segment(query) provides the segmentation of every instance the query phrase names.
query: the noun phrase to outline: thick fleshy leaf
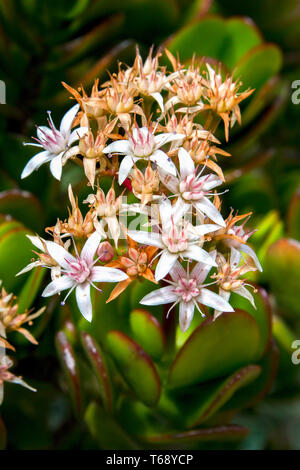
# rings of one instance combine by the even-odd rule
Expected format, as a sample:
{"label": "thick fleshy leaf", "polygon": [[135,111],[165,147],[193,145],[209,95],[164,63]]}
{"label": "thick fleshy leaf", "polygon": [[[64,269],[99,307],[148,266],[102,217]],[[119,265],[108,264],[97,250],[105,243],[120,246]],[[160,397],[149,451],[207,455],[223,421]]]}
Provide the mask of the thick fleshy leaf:
{"label": "thick fleshy leaf", "polygon": [[188,427],[195,427],[209,419],[212,416],[233,396],[238,389],[247,385],[258,377],[261,371],[261,367],[256,365],[250,365],[236,371],[228,377],[212,381],[199,387],[194,387],[189,391],[183,392],[180,396],[176,398],[176,403],[184,416],[185,425]]}
{"label": "thick fleshy leaf", "polygon": [[[211,17],[207,18],[204,18],[199,21],[184,27],[166,43],[167,48],[174,54],[179,53],[181,61],[189,60],[193,55],[195,53],[200,56],[204,56],[216,58],[221,58],[221,54],[226,38],[226,25],[224,20],[219,17]],[[212,35],[215,40],[209,41],[206,39]]]}
{"label": "thick fleshy leaf", "polygon": [[237,411],[242,408],[253,406],[259,402],[270,392],[277,373],[278,365],[278,349],[274,340],[273,340],[264,356],[258,364],[261,369],[261,373],[257,377],[257,378],[245,387],[239,389],[229,401],[224,406],[224,411]]}
{"label": "thick fleshy leaf", "polygon": [[129,386],[141,401],[149,406],[155,406],[159,399],[161,391],[160,379],[153,363],[151,359],[141,347],[127,335],[120,331],[110,331],[107,336],[107,346],[121,374],[124,378]]}
{"label": "thick fleshy leaf", "polygon": [[17,292],[17,288],[25,280],[15,276],[20,271],[30,262],[32,245],[26,236],[28,234],[28,230],[21,226],[16,226],[12,229],[6,231],[0,238],[0,279],[5,280],[5,288],[9,291]]}
{"label": "thick fleshy leaf", "polygon": [[300,241],[300,186],[292,198],[288,211],[287,219],[288,227],[288,233],[291,237],[296,239]]}
{"label": "thick fleshy leaf", "polygon": [[262,356],[269,347],[271,341],[272,331],[272,314],[271,307],[269,299],[268,294],[266,290],[256,285],[253,285],[257,292],[253,292],[250,287],[248,289],[253,296],[256,307],[256,310],[248,300],[232,292],[230,299],[230,303],[235,309],[238,308],[247,311],[255,319],[260,330],[260,346],[258,352],[258,357]]}
{"label": "thick fleshy leaf", "polygon": [[136,309],[131,312],[130,317],[130,325],[135,339],[148,354],[154,359],[160,359],[164,351],[166,341],[164,332],[159,323],[157,319],[147,311],[140,309]]}
{"label": "thick fleshy leaf", "polygon": [[299,293],[300,271],[300,242],[290,239],[282,238],[270,246],[267,252],[265,260],[265,274],[271,285],[272,291],[277,301],[280,308],[288,315],[295,315],[299,316],[300,312],[299,307]]}
{"label": "thick fleshy leaf", "polygon": [[278,73],[282,64],[282,55],[277,45],[273,44],[262,44],[255,47],[238,62],[234,71],[234,75],[236,78],[241,77],[243,84],[243,89],[250,87],[257,90],[272,77]]}
{"label": "thick fleshy leaf", "polygon": [[5,216],[0,215],[1,220],[0,221],[0,237],[4,236],[6,233],[12,230],[20,229],[24,228],[23,224],[15,220],[11,219],[11,218],[9,215]]}
{"label": "thick fleshy leaf", "polygon": [[[251,241],[255,247],[255,250],[260,261],[264,265],[265,256],[270,246],[278,240],[284,236],[284,224],[280,217],[280,214],[276,211],[272,210],[264,217],[257,227],[257,232],[251,237]],[[261,276],[263,278],[265,278],[265,273],[263,272]]]}
{"label": "thick fleshy leaf", "polygon": [[82,344],[85,351],[87,357],[92,367],[97,380],[101,391],[101,395],[105,409],[112,410],[113,404],[113,396],[111,379],[108,366],[104,354],[96,340],[89,334],[85,332],[82,332],[81,335]]}
{"label": "thick fleshy leaf", "polygon": [[232,372],[256,359],[260,340],[260,334],[258,326],[254,319],[250,315],[243,311],[237,311],[232,313],[224,313],[215,320],[211,318],[202,323],[192,334],[178,353],[171,367],[168,382],[170,388],[176,388],[198,383],[217,378]]}
{"label": "thick fleshy leaf", "polygon": [[276,339],[277,343],[281,348],[287,352],[290,357],[292,344],[298,339],[297,332],[293,331],[286,323],[283,319],[278,316],[273,315],[272,329],[275,340]]}
{"label": "thick fleshy leaf", "polygon": [[0,192],[0,213],[4,214],[8,214],[25,225],[29,228],[35,231],[39,231],[43,225],[44,221],[44,212],[38,199],[32,194],[28,192],[15,189]]}
{"label": "thick fleshy leaf", "polygon": [[138,449],[137,445],[133,440],[121,427],[111,414],[109,414],[97,404],[92,402],[88,407],[85,416],[85,420],[92,435],[102,450],[127,450]]}
{"label": "thick fleshy leaf", "polygon": [[227,37],[226,46],[222,52],[222,62],[232,71],[237,62],[252,48],[261,44],[263,39],[261,33],[252,21],[248,18],[240,18],[231,18],[226,21]]}
{"label": "thick fleshy leaf", "polygon": [[36,296],[39,289],[44,278],[47,270],[40,267],[35,268],[30,274],[23,287],[18,297],[19,312],[22,313],[26,310],[30,308]]}
{"label": "thick fleshy leaf", "polygon": [[226,424],[228,425],[213,427],[196,429],[184,432],[176,431],[164,434],[150,435],[141,437],[143,438],[141,439],[151,446],[156,445],[162,445],[160,446],[171,445],[173,446],[186,443],[189,444],[196,442],[228,442],[241,440],[248,434],[248,430],[244,427],[232,424]]}
{"label": "thick fleshy leaf", "polygon": [[82,394],[80,382],[79,371],[74,351],[65,334],[63,331],[59,331],[56,336],[56,347],[57,351],[62,367],[63,368],[68,386],[68,390],[72,400],[74,410],[76,415],[80,417],[82,410]]}

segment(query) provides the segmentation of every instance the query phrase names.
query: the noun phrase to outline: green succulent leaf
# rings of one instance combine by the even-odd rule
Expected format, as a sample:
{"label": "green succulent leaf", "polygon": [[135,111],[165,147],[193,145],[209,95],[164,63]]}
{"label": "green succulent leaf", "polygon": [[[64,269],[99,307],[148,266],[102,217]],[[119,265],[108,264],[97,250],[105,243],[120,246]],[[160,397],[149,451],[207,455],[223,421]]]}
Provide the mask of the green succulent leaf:
{"label": "green succulent leaf", "polygon": [[[187,427],[195,427],[209,419],[212,416],[235,394],[238,389],[246,386],[257,378],[261,372],[261,367],[256,365],[250,365],[238,370],[225,379],[219,379],[195,388],[190,395],[188,392],[180,397],[183,407],[183,415],[186,416],[185,422]],[[183,405],[185,401],[186,406]]]}
{"label": "green succulent leaf", "polygon": [[144,403],[149,406],[155,406],[159,400],[161,392],[161,385],[159,376],[151,359],[143,349],[139,345],[123,332],[119,331],[110,331],[107,336],[107,347],[117,366],[119,371],[129,386],[135,393],[138,398]]}
{"label": "green succulent leaf", "polygon": [[56,347],[58,356],[65,374],[66,379],[68,386],[68,390],[72,400],[73,406],[75,413],[78,417],[81,415],[83,406],[82,403],[82,394],[80,381],[79,370],[77,363],[76,357],[73,349],[67,338],[67,337],[63,331],[59,331],[56,335]]}
{"label": "green succulent leaf", "polygon": [[19,312],[21,313],[30,308],[37,294],[46,273],[46,269],[40,267],[36,267],[30,274],[20,292],[18,298]]}
{"label": "green succulent leaf", "polygon": [[274,295],[277,301],[279,306],[288,316],[295,315],[299,316],[300,312],[299,308],[300,296],[299,292],[300,272],[300,243],[293,239],[282,238],[270,246],[267,252],[265,260],[265,267],[266,275],[271,286]]}
{"label": "green succulent leaf", "polygon": [[292,343],[298,339],[297,334],[293,331],[290,328],[283,319],[276,315],[275,316],[274,314],[272,323],[273,329],[272,327],[274,337],[279,345],[289,354],[291,353],[291,347]]}
{"label": "green succulent leaf", "polygon": [[243,89],[252,88],[257,90],[272,77],[276,75],[280,70],[282,63],[282,55],[280,49],[275,44],[261,44],[251,49],[245,56],[240,59],[235,68],[234,75],[237,78],[241,78],[243,83]]}
{"label": "green succulent leaf", "polygon": [[[212,17],[204,18],[194,23],[185,26],[168,41],[166,43],[167,48],[174,54],[179,53],[181,60],[184,61],[188,60],[192,57],[194,53],[200,56],[213,57],[211,58],[221,59],[221,54],[226,38],[226,23],[221,17],[213,16]],[[214,40],[209,42],[207,38],[213,36]]]}
{"label": "green succulent leaf", "polygon": [[[262,37],[259,31],[249,19],[245,18],[236,18],[226,19],[216,16],[210,16],[199,19],[201,20],[184,26],[171,40],[167,41],[167,46],[173,54],[179,52],[181,60],[189,60],[195,53],[200,56],[210,57],[219,60],[231,70],[234,68],[237,63],[248,51],[262,43]],[[207,37],[214,37],[213,41],[208,41]]]}
{"label": "green succulent leaf", "polygon": [[177,388],[203,382],[223,376],[247,365],[257,358],[260,342],[260,334],[258,326],[253,317],[244,311],[237,311],[233,313],[224,313],[218,317],[215,321],[211,318],[202,323],[192,334],[177,355],[171,367],[168,380],[168,384],[170,388]]}
{"label": "green succulent leaf", "polygon": [[248,18],[231,18],[226,21],[227,39],[223,47],[221,60],[231,71],[235,66],[236,64],[249,50],[263,42],[262,36],[260,32],[253,22]]}
{"label": "green succulent leaf", "polygon": [[220,426],[197,429],[182,432],[172,431],[168,433],[144,436],[141,438],[149,445],[159,445],[163,446],[168,445],[174,446],[180,444],[188,444],[200,442],[228,442],[241,440],[246,437],[248,433],[248,429],[244,428],[244,427],[232,424]]}
{"label": "green succulent leaf", "polygon": [[93,337],[89,334],[85,332],[81,332],[81,338],[82,344],[87,357],[91,365],[101,390],[101,395],[105,409],[108,410],[112,410],[113,404],[113,398],[112,383],[108,366],[104,355],[99,345]]}
{"label": "green succulent leaf", "polygon": [[299,187],[293,197],[290,204],[288,211],[287,219],[288,227],[288,232],[289,236],[300,241],[300,187]]}
{"label": "green succulent leaf", "polygon": [[[5,280],[5,287],[8,291],[17,292],[18,287],[23,281],[15,275],[30,262],[32,244],[26,236],[29,231],[24,226],[12,223],[14,228],[8,228],[6,224],[5,228],[0,236],[0,279]],[[0,232],[2,231],[0,225]]]}
{"label": "green succulent leaf", "polygon": [[272,331],[272,316],[271,307],[267,291],[259,286],[253,285],[257,292],[252,292],[252,293],[256,307],[256,309],[250,304],[248,300],[240,296],[233,293],[230,299],[230,303],[235,309],[239,309],[247,311],[255,320],[259,328],[260,332],[260,341],[257,353],[258,357],[261,357],[266,351],[269,347],[271,341]]}
{"label": "green succulent leaf", "polygon": [[133,334],[134,338],[153,359],[160,359],[164,351],[166,341],[164,332],[161,327],[158,321],[155,317],[145,310],[140,309],[136,309],[131,312],[130,317],[130,324]]}
{"label": "green succulent leaf", "polygon": [[92,402],[88,407],[85,414],[85,420],[92,435],[100,447],[101,449],[110,450],[125,450],[138,449],[137,445],[129,435],[127,434],[113,417],[113,416],[106,411],[97,404]]}
{"label": "green succulent leaf", "polygon": [[3,237],[6,233],[11,231],[20,229],[24,228],[23,224],[22,223],[12,219],[11,218],[10,216],[6,216],[0,215],[0,237]]}
{"label": "green succulent leaf", "polygon": [[274,339],[270,345],[268,350],[257,366],[260,368],[261,372],[252,382],[245,387],[239,389],[225,405],[223,409],[225,411],[235,412],[243,408],[253,406],[262,400],[270,391],[276,376],[278,368],[278,349]]}
{"label": "green succulent leaf", "polygon": [[39,201],[34,195],[28,192],[15,189],[0,192],[0,213],[9,215],[23,223],[26,226],[34,231],[39,231],[43,225],[44,221],[44,213]]}

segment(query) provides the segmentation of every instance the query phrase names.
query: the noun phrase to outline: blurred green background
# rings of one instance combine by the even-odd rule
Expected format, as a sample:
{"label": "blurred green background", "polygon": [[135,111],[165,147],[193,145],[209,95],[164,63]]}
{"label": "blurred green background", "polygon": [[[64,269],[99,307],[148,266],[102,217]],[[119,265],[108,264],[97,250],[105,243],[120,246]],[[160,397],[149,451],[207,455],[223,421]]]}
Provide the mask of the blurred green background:
{"label": "blurred green background", "polygon": [[[243,81],[243,88],[255,88],[255,92],[242,106],[242,127],[234,126],[228,146],[221,132],[222,148],[232,153],[232,158],[221,161],[230,191],[224,199],[224,214],[232,207],[242,212],[254,211],[249,225],[259,229],[251,239],[264,268],[262,275],[256,280],[267,290],[273,317],[273,331],[279,351],[279,371],[271,393],[259,404],[239,414],[234,422],[247,426],[251,432],[237,447],[245,449],[300,449],[300,367],[291,363],[292,342],[300,337],[300,163],[300,91],[298,98],[296,80],[300,80],[300,1],[245,0],[238,2],[227,0],[53,0],[2,0],[0,6],[0,78],[6,84],[6,104],[0,105],[0,275],[7,289],[23,295],[27,308],[34,300],[37,307],[43,303],[37,298],[38,284],[33,276],[24,279],[13,277],[30,259],[31,248],[24,236],[28,229],[43,234],[44,227],[54,224],[57,216],[64,218],[66,214],[62,200],[67,201],[67,184],[72,180],[74,192],[84,195],[82,170],[70,164],[66,166],[61,185],[51,177],[46,165],[25,181],[20,181],[21,171],[34,151],[21,144],[35,134],[35,124],[45,125],[46,110],[51,109],[54,122],[58,122],[71,103],[60,81],[90,89],[95,78],[106,79],[108,70],[116,71],[118,59],[130,65],[134,60],[136,43],[145,57],[150,46],[166,45],[173,53],[179,52],[182,61],[189,60],[194,53],[211,58]],[[40,342],[38,348],[29,346],[16,337],[18,363],[16,371],[37,386],[39,392],[33,396],[27,391],[8,384],[3,405],[0,411],[7,428],[7,446],[12,449],[53,448],[95,448],[95,442],[86,431],[84,423],[74,417],[56,354],[54,343],[55,333],[65,322],[66,312],[53,315],[59,309],[53,300],[48,304],[46,313],[33,329]],[[16,220],[16,226],[8,226],[7,214]]]}

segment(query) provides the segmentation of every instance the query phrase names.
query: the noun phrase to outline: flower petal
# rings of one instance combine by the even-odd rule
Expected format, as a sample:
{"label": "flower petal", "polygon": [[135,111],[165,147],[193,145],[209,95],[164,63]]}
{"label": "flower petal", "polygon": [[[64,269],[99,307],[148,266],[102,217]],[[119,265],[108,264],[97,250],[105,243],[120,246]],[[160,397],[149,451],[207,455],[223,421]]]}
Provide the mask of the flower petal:
{"label": "flower petal", "polygon": [[247,299],[252,305],[256,310],[256,307],[253,296],[252,295],[244,286],[241,286],[241,287],[232,291],[233,292]]}
{"label": "flower petal", "polygon": [[150,94],[158,104],[163,114],[164,110],[164,103],[163,98],[161,94],[157,92],[155,92]]}
{"label": "flower petal", "polygon": [[184,253],[184,257],[193,259],[194,260],[200,262],[202,262],[211,266],[213,266],[217,267],[217,265],[215,261],[212,256],[203,249],[196,245],[191,245]]}
{"label": "flower petal", "polygon": [[199,177],[199,182],[203,182],[203,186],[204,190],[209,191],[214,188],[222,184],[222,180],[216,175],[214,174],[210,174],[207,178],[207,175],[200,178]]}
{"label": "flower petal", "polygon": [[67,270],[71,269],[70,268],[70,263],[76,262],[76,259],[66,250],[61,246],[54,242],[50,241],[45,241],[46,245],[49,255],[62,267]]}
{"label": "flower petal", "polygon": [[[191,274],[193,278],[195,278],[199,284],[202,284],[205,280],[208,274],[212,267],[212,266],[207,264],[207,263],[198,262],[195,266]],[[214,261],[216,258],[217,252],[216,250],[209,252],[209,254]]]}
{"label": "flower petal", "polygon": [[179,311],[179,321],[180,327],[183,333],[189,329],[187,328],[189,328],[194,315],[194,310],[195,306],[193,302],[180,302]]}
{"label": "flower petal", "polygon": [[234,310],[229,303],[225,300],[219,295],[205,288],[202,288],[200,293],[197,299],[198,302],[205,305],[224,312],[233,312]]}
{"label": "flower petal", "polygon": [[89,130],[88,127],[80,127],[76,129],[75,129],[72,131],[68,140],[68,145],[71,145],[80,138],[87,134]]}
{"label": "flower petal", "polygon": [[206,215],[213,221],[217,224],[223,227],[227,226],[226,225],[224,220],[222,216],[215,206],[208,198],[204,197],[202,197],[199,201],[194,204],[195,208],[200,212],[205,214]]}
{"label": "flower petal", "polygon": [[104,148],[103,153],[107,154],[111,153],[129,154],[130,152],[130,145],[128,140],[118,140],[110,144],[106,147]]}
{"label": "flower petal", "polygon": [[[226,291],[221,288],[219,290],[219,294],[225,301],[229,301],[230,295],[231,297],[231,293],[230,291]],[[214,320],[223,313],[223,310],[215,310],[214,313]]]}
{"label": "flower petal", "polygon": [[237,268],[239,264],[241,259],[241,255],[240,251],[239,251],[233,247],[231,247],[230,264],[231,269],[233,269]]}
{"label": "flower petal", "polygon": [[81,105],[77,104],[76,104],[68,111],[67,112],[62,119],[60,126],[60,132],[65,136],[69,136],[71,132],[72,125],[76,115]]}
{"label": "flower petal", "polygon": [[185,270],[178,260],[177,260],[174,265],[170,272],[170,274],[173,280],[176,282],[181,278],[187,278],[187,274]]}
{"label": "flower petal", "polygon": [[50,161],[50,170],[52,174],[56,179],[60,181],[62,172],[62,162],[63,152],[62,152]]}
{"label": "flower petal", "polygon": [[160,180],[166,188],[170,190],[173,194],[177,194],[179,191],[179,182],[178,178],[172,175],[168,172],[163,169],[164,168],[158,168]]}
{"label": "flower petal", "polygon": [[180,165],[180,170],[181,178],[183,179],[192,174],[195,172],[195,166],[193,161],[190,155],[185,149],[181,147],[178,152],[179,163]]}
{"label": "flower petal", "polygon": [[114,241],[116,247],[117,249],[118,244],[118,240],[120,237],[121,231],[119,222],[116,216],[112,216],[110,217],[106,217],[105,219],[107,222],[109,230],[111,237]]}
{"label": "flower petal", "polygon": [[139,304],[152,306],[165,304],[172,303],[179,299],[175,292],[174,294],[174,289],[172,286],[168,286],[153,291],[148,294],[142,298],[142,299]]}
{"label": "flower petal", "polygon": [[208,233],[220,230],[221,227],[219,225],[213,224],[203,224],[195,226],[191,229],[197,233],[197,235],[201,237],[202,236]]}
{"label": "flower petal", "polygon": [[37,129],[37,138],[42,141],[45,139],[45,135],[49,135],[54,138],[52,130],[49,127],[45,126],[38,126]]}
{"label": "flower petal", "polygon": [[131,155],[126,155],[122,160],[119,168],[118,179],[119,184],[121,185],[127,177],[132,167],[133,167],[134,161]]}
{"label": "flower petal", "polygon": [[172,205],[170,199],[166,198],[163,198],[159,205],[159,213],[162,227],[165,232],[171,225],[172,223],[172,214],[173,216]]}
{"label": "flower petal", "polygon": [[18,377],[14,376],[10,381],[10,382],[21,385],[26,388],[34,392],[38,391],[37,390],[29,385],[20,377]]}
{"label": "flower petal", "polygon": [[172,207],[172,211],[173,219],[174,223],[177,224],[181,221],[183,216],[189,212],[191,216],[192,215],[191,210],[192,207],[190,203],[185,202],[181,197],[178,197],[177,201],[176,202]]}
{"label": "flower petal", "polygon": [[162,133],[154,136],[155,145],[156,149],[160,148],[161,147],[167,143],[178,140],[184,139],[186,136],[185,134],[181,134],[174,132],[170,133]]}
{"label": "flower petal", "polygon": [[128,278],[127,274],[120,270],[120,269],[102,266],[96,266],[92,268],[91,275],[91,281],[94,282],[119,282],[124,280]]}
{"label": "flower petal", "polygon": [[143,231],[131,230],[129,230],[128,233],[129,237],[133,239],[135,241],[139,243],[157,247],[159,248],[163,248],[163,243],[162,245],[161,237],[159,233]]}
{"label": "flower petal", "polygon": [[20,271],[15,275],[17,276],[21,275],[39,266],[41,266],[41,261],[37,261],[30,263]]}
{"label": "flower petal", "polygon": [[175,176],[176,176],[176,168],[174,164],[170,158],[162,151],[161,150],[157,150],[150,156],[150,160],[166,171]]}
{"label": "flower petal", "polygon": [[179,255],[171,253],[166,250],[163,250],[158,263],[156,267],[155,274],[155,280],[158,281],[164,278],[170,271],[174,265]]}
{"label": "flower petal", "polygon": [[45,297],[51,296],[56,294],[62,291],[73,287],[75,283],[69,276],[64,275],[49,283],[46,287],[42,293],[42,296]]}
{"label": "flower petal", "polygon": [[44,251],[44,246],[42,242],[43,239],[37,236],[26,235],[27,237],[35,247],[37,247],[40,251]]}
{"label": "flower petal", "polygon": [[30,175],[33,171],[38,169],[41,165],[51,160],[51,154],[47,151],[42,151],[30,159],[24,168],[21,175],[21,179],[23,179]]}
{"label": "flower petal", "polygon": [[255,264],[258,270],[261,272],[263,271],[262,267],[255,252],[254,251],[251,247],[245,244],[244,244],[240,246],[240,251],[241,251],[247,254],[251,257]]}
{"label": "flower petal", "polygon": [[81,313],[88,322],[91,322],[92,318],[92,307],[90,291],[90,284],[87,282],[83,284],[79,284],[76,288],[76,299],[78,307]]}
{"label": "flower petal", "polygon": [[95,231],[88,239],[82,249],[80,256],[80,258],[86,262],[89,267],[93,262],[95,254],[102,238],[99,232]]}

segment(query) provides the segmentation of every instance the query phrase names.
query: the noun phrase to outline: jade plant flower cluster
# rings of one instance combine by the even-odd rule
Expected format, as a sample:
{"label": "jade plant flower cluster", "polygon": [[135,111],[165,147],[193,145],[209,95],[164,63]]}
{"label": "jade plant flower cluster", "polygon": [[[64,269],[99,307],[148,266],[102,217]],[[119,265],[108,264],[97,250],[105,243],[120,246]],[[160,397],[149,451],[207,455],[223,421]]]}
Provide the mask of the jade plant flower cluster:
{"label": "jade plant flower cluster", "polygon": [[117,283],[106,302],[111,302],[133,283],[146,282],[153,285],[152,291],[139,300],[141,304],[149,306],[169,304],[168,311],[179,305],[179,323],[183,332],[188,330],[194,315],[217,317],[224,312],[235,313],[230,301],[232,292],[244,297],[254,304],[250,284],[244,276],[248,272],[262,269],[257,257],[248,242],[252,233],[245,226],[250,214],[221,213],[221,197],[226,191],[226,181],[218,159],[230,154],[220,148],[220,142],[214,134],[219,123],[223,122],[227,141],[230,128],[241,121],[239,103],[251,94],[253,90],[240,91],[241,83],[214,70],[211,65],[195,57],[189,66],[184,66],[167,50],[166,55],[170,63],[170,69],[159,64],[161,53],[154,55],[152,49],[144,62],[138,50],[132,67],[120,64],[118,70],[104,83],[95,82],[90,95],[83,88],[77,89],[62,83],[77,102],[64,116],[58,130],[54,125],[49,112],[48,127],[38,126],[35,145],[43,150],[32,158],[23,170],[22,177],[28,177],[44,163],[50,162],[50,172],[60,181],[63,169],[72,162],[81,166],[89,193],[85,200],[79,201],[73,194],[74,182],[68,181],[70,206],[68,219],[57,221],[55,225],[46,229],[48,237],[30,236],[33,245],[39,250],[38,258],[23,269],[22,273],[39,266],[48,267],[51,272],[51,281],[41,294],[46,297],[68,292],[60,302],[65,302],[70,293],[74,291],[80,312],[89,322],[93,321],[92,289],[100,290],[103,283]]}
{"label": "jade plant flower cluster", "polygon": [[[35,392],[35,389],[30,386],[19,376],[17,376],[8,370],[14,365],[13,360],[7,355],[6,350],[15,351],[15,347],[7,340],[9,334],[15,331],[20,333],[29,341],[34,344],[38,344],[36,340],[33,336],[27,329],[22,326],[25,324],[32,325],[34,319],[40,316],[44,311],[46,307],[40,308],[37,312],[27,311],[20,313],[18,303],[16,297],[11,293],[6,292],[5,288],[2,286],[0,293],[0,406],[4,397],[4,382],[9,382],[19,384]],[[1,288],[2,281],[0,281],[0,286]]]}

